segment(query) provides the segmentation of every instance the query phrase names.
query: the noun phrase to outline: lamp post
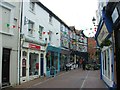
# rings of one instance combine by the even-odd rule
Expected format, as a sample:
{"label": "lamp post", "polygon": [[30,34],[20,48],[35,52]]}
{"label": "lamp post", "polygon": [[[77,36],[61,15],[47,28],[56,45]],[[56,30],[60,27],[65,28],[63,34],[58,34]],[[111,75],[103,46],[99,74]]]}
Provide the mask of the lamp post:
{"label": "lamp post", "polygon": [[92,21],[94,25],[95,26],[99,26],[95,24],[96,19],[95,18],[94,16],[92,20]]}

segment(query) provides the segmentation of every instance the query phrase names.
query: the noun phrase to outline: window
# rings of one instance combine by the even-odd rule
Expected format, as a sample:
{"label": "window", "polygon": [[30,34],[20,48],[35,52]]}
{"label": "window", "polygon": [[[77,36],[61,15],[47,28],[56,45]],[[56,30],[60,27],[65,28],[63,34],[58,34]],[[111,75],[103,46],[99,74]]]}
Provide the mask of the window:
{"label": "window", "polygon": [[107,53],[107,63],[108,75],[109,80],[110,78],[110,59],[109,55],[110,57],[109,50],[108,48]]}
{"label": "window", "polygon": [[60,30],[63,31],[63,26],[64,25],[60,24]]}
{"label": "window", "polygon": [[44,27],[43,27],[39,25],[39,38],[42,39],[42,32]]}
{"label": "window", "polygon": [[29,35],[33,35],[34,24],[35,23],[29,20],[28,29],[28,33]]}
{"label": "window", "polygon": [[52,24],[52,15],[49,14],[49,23]]}
{"label": "window", "polygon": [[31,1],[30,2],[30,10],[33,11],[34,11],[35,3]]}
{"label": "window", "polygon": [[105,56],[104,52],[102,52],[103,58],[102,62],[103,70],[103,75],[104,73],[104,68],[105,70],[104,65],[104,54]]}
{"label": "window", "polygon": [[105,71],[107,68],[106,63],[107,65],[106,60],[106,50],[105,53],[104,52],[105,56],[105,59],[104,57],[105,63]]}
{"label": "window", "polygon": [[52,35],[52,31],[49,31],[49,40],[51,43]]}
{"label": "window", "polygon": [[0,16],[1,16],[2,22],[2,29],[4,32],[8,32],[9,34],[10,24],[10,16],[11,10],[7,8],[3,7],[0,6],[1,9],[2,7],[2,12]]}
{"label": "window", "polygon": [[39,55],[35,53],[30,53],[29,56],[29,74],[30,76],[34,75],[38,75],[39,73]]}
{"label": "window", "polygon": [[23,56],[26,57],[27,56],[27,52],[25,51],[23,51]]}

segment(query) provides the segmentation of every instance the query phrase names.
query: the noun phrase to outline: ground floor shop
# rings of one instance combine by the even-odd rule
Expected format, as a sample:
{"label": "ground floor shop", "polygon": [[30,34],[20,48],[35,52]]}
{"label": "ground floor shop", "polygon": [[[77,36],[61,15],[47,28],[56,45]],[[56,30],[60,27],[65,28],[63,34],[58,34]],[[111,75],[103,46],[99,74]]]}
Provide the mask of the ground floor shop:
{"label": "ground floor shop", "polygon": [[114,47],[110,46],[105,47],[105,45],[102,49],[101,54],[101,68],[102,66],[101,70],[102,78],[106,84],[110,87],[113,87],[114,85],[114,55],[113,51],[114,53],[113,48]]}
{"label": "ground floor shop", "polygon": [[59,71],[60,73],[60,48],[55,47],[51,46],[48,46],[46,52],[46,76],[49,77],[52,75],[56,75]]}
{"label": "ground floor shop", "polygon": [[107,87],[113,88],[114,86],[114,72],[115,74],[114,68],[115,64],[114,63],[114,44],[113,40],[114,42],[113,37],[113,24],[110,17],[108,16],[105,10],[105,7],[102,11],[102,16],[98,26],[98,29],[96,33],[96,37],[95,35],[97,43],[100,48],[101,56],[100,58],[101,62],[101,79],[109,86]]}
{"label": "ground floor shop", "polygon": [[[115,30],[114,35],[115,33],[115,47],[114,56],[115,54],[114,63],[115,66],[114,71],[115,69],[114,78],[115,86],[117,86],[120,85],[120,76],[119,78],[120,74],[120,27],[119,27]],[[120,24],[119,23],[119,25],[120,25]],[[120,86],[119,86],[119,87],[120,87]]]}
{"label": "ground floor shop", "polygon": [[26,82],[42,76],[44,76],[45,72],[46,74],[45,70],[46,66],[45,68],[46,59],[45,61],[45,55],[44,46],[41,46],[36,44],[25,42],[25,45],[23,45],[24,47],[22,48],[21,55],[20,70],[20,83]]}
{"label": "ground floor shop", "polygon": [[65,69],[65,65],[70,62],[71,58],[70,57],[70,51],[67,49],[61,49],[60,58],[60,71],[64,71]]}
{"label": "ground floor shop", "polygon": [[87,52],[83,52],[75,51],[73,52],[76,57],[76,61],[80,61],[81,58],[87,61],[88,61],[88,53]]}

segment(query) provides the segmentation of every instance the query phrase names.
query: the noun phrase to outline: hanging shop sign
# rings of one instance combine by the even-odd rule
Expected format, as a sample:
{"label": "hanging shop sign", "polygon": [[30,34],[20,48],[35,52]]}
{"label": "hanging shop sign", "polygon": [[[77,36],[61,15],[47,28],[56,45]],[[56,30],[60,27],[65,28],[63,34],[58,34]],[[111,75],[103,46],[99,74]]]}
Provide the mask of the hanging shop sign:
{"label": "hanging shop sign", "polygon": [[29,48],[39,50],[41,49],[41,47],[37,45],[30,43],[29,44]]}
{"label": "hanging shop sign", "polygon": [[109,33],[106,27],[105,23],[104,23],[102,28],[99,34],[97,39],[98,39],[99,46],[102,42],[103,42],[108,35]]}

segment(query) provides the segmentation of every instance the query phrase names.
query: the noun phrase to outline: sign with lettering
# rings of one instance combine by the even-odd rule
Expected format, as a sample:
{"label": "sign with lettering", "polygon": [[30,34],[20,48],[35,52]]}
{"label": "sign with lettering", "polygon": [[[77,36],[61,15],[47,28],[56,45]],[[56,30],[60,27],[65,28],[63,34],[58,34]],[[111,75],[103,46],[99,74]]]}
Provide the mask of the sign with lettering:
{"label": "sign with lettering", "polygon": [[29,44],[29,48],[39,50],[41,49],[41,47],[37,45],[30,43]]}

